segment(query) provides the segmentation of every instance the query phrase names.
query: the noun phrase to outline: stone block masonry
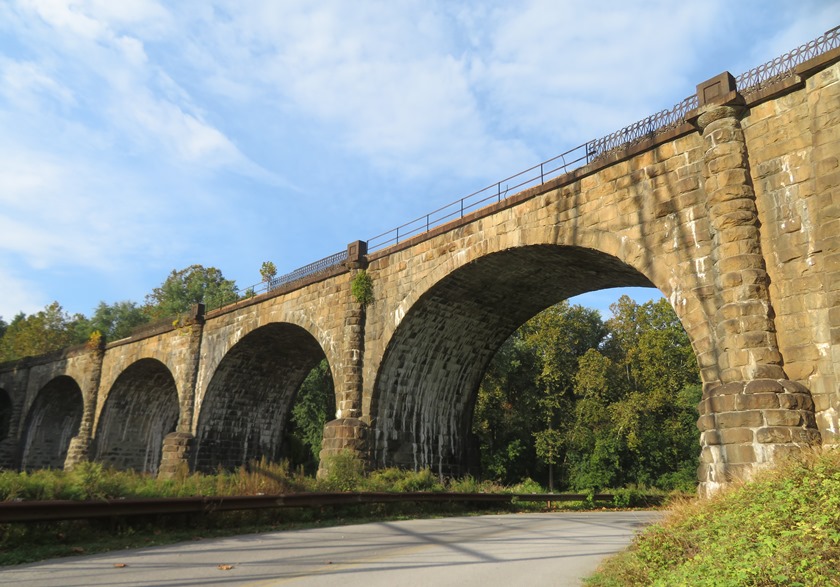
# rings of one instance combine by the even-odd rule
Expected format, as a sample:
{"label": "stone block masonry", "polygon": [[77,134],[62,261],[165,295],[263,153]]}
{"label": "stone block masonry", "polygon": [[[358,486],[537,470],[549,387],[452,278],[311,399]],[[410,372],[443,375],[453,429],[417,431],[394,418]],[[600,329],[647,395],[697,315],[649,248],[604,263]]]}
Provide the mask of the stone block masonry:
{"label": "stone block masonry", "polygon": [[[801,66],[793,76],[743,96],[726,73],[698,86],[698,109],[666,131],[602,155],[589,164],[390,247],[367,254],[363,241],[349,244],[347,262],[264,294],[206,314],[199,308],[176,324],[164,324],[102,347],[73,349],[0,367],[0,459],[4,467],[70,466],[86,458],[170,476],[186,468],[206,470],[283,457],[283,436],[297,391],[309,370],[326,359],[336,386],[337,415],[325,428],[322,458],[349,451],[371,466],[429,467],[441,475],[476,472],[476,452],[469,435],[477,388],[493,355],[516,328],[545,308],[571,296],[608,287],[655,286],[672,304],[692,343],[705,388],[698,423],[701,455],[700,490],[705,495],[775,459],[814,444],[837,444],[840,427],[840,89],[840,50],[832,50]],[[351,293],[353,277],[364,268],[373,285],[373,302],[364,306]]]}

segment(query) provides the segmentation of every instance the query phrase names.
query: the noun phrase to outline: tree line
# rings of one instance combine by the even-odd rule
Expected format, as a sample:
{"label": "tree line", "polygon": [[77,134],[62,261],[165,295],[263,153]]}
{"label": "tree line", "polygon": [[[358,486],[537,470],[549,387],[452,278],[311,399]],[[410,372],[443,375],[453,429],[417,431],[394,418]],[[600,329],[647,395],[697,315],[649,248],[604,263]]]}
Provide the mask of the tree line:
{"label": "tree line", "polygon": [[70,346],[87,342],[95,332],[111,341],[129,336],[132,330],[144,324],[178,316],[188,311],[192,305],[201,302],[217,307],[240,298],[235,282],[225,278],[219,269],[212,267],[206,268],[201,265],[192,265],[184,269],[173,270],[161,285],[145,296],[145,303],[141,305],[131,301],[122,301],[110,304],[103,301],[99,303],[90,317],[78,313],[70,315],[56,300],[41,310],[30,315],[20,312],[7,323],[0,316],[0,362],[16,360],[28,356],[34,356]]}
{"label": "tree line", "polygon": [[579,490],[634,485],[672,490],[694,488],[698,458],[697,405],[702,395],[698,368],[690,342],[670,304],[664,298],[640,304],[623,295],[611,308],[613,316],[604,322],[598,311],[563,302],[549,308],[526,323],[507,340],[493,360],[479,389],[472,428],[479,441],[482,474],[508,484],[530,477],[554,488]]}
{"label": "tree line", "polygon": [[[612,317],[604,321],[598,311],[561,301],[525,323],[502,346],[491,363],[477,393],[472,430],[479,447],[481,475],[509,485],[531,478],[553,489],[585,489],[642,485],[669,489],[694,487],[699,450],[696,422],[701,390],[699,373],[689,339],[666,299],[638,304],[625,295],[611,306]],[[143,305],[128,300],[111,304],[100,302],[90,317],[65,312],[58,301],[33,314],[18,313],[8,324],[0,318],[0,363],[88,342],[97,332],[112,341],[128,336],[135,327],[182,314],[198,301],[216,307],[240,298],[234,281],[226,279],[218,269],[195,265],[173,272],[146,297]],[[298,393],[287,428],[285,451],[292,463],[311,471],[317,469],[323,427],[335,411],[333,387],[329,365],[324,361],[311,372]],[[264,263],[260,273],[268,283],[276,273],[273,263]]]}

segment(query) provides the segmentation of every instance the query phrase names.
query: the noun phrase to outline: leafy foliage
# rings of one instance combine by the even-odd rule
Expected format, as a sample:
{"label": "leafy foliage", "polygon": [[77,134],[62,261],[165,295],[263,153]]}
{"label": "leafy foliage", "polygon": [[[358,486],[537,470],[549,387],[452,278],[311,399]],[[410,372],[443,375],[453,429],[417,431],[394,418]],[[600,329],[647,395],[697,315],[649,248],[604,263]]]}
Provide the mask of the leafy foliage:
{"label": "leafy foliage", "polygon": [[696,500],[674,507],[664,522],[651,527],[639,536],[629,550],[608,562],[587,584],[596,587],[621,586],[751,586],[760,587],[783,586],[816,587],[840,584],[840,451],[830,450],[802,459],[789,461],[758,473],[753,481],[720,494],[709,500]]}
{"label": "leafy foliage", "polygon": [[210,308],[215,308],[234,301],[238,299],[237,289],[234,281],[225,279],[221,271],[213,267],[206,268],[201,265],[193,265],[181,270],[173,270],[163,283],[146,296],[147,310],[154,319],[174,317],[188,312],[193,305],[199,303],[204,303]]}
{"label": "leafy foliage", "polygon": [[313,473],[317,470],[325,423],[335,416],[335,398],[333,382],[329,365],[325,359],[308,374],[297,394],[289,424],[289,430],[287,438],[288,446],[288,457],[294,465],[303,467],[306,472]]}
{"label": "leafy foliage", "polygon": [[130,301],[117,302],[110,305],[103,301],[97,306],[92,317],[88,320],[88,327],[91,332],[98,331],[104,335],[107,341],[118,340],[129,336],[132,330],[150,321],[149,314],[134,302]]}
{"label": "leafy foliage", "polygon": [[275,264],[271,261],[263,262],[260,268],[260,273],[262,281],[266,283],[270,283],[272,279],[276,278],[277,272],[277,268]]}
{"label": "leafy foliage", "polygon": [[351,293],[358,303],[365,307],[369,305],[374,301],[372,280],[369,274],[363,269],[357,272],[351,283]]}
{"label": "leafy foliage", "polygon": [[664,299],[640,305],[624,295],[612,308],[614,317],[604,323],[597,312],[563,302],[543,312],[521,327],[499,350],[479,390],[473,427],[481,446],[483,473],[507,484],[530,475],[553,484],[554,466],[560,469],[562,486],[578,490],[640,484],[668,489],[688,489],[693,485],[697,463],[696,406],[700,398],[699,374],[690,343],[670,305]]}
{"label": "leafy foliage", "polygon": [[0,341],[0,361],[12,361],[28,356],[35,356],[85,342],[89,334],[85,317],[79,314],[71,316],[65,312],[59,302],[53,302],[37,313],[28,316],[23,313],[18,314],[7,327]]}

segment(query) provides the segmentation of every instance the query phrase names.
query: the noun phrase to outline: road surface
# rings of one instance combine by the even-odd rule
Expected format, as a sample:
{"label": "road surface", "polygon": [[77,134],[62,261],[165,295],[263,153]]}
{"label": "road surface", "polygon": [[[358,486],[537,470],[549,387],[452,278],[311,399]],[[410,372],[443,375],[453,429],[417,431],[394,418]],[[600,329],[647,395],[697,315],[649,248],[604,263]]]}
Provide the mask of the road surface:
{"label": "road surface", "polygon": [[392,522],[248,535],[55,560],[0,569],[0,585],[75,587],[106,586],[197,586],[300,587],[331,586],[349,587],[472,586],[490,587],[499,585],[558,586],[576,585],[594,570],[603,558],[624,548],[639,529],[662,516],[656,512],[610,512],[511,514]]}

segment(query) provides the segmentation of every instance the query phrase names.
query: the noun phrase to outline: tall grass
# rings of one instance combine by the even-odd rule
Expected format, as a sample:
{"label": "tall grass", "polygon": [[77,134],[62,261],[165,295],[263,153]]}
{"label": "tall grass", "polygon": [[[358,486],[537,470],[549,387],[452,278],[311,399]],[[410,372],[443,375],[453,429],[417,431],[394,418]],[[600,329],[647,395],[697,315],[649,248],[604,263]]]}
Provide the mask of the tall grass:
{"label": "tall grass", "polygon": [[219,470],[214,474],[191,473],[185,472],[172,479],[158,479],[152,475],[104,468],[100,463],[82,462],[70,471],[54,470],[41,470],[30,473],[6,471],[0,472],[0,501],[19,500],[70,500],[159,497],[276,494],[312,490],[316,483],[314,479],[307,477],[300,471],[291,471],[287,463],[270,463],[263,461],[232,471]]}
{"label": "tall grass", "polygon": [[586,583],[591,587],[658,586],[749,587],[815,587],[840,585],[840,450],[825,450],[808,455],[803,459],[786,461],[758,473],[753,480],[721,493],[709,500],[693,500],[674,505],[666,519],[642,532],[628,550],[610,560]]}

